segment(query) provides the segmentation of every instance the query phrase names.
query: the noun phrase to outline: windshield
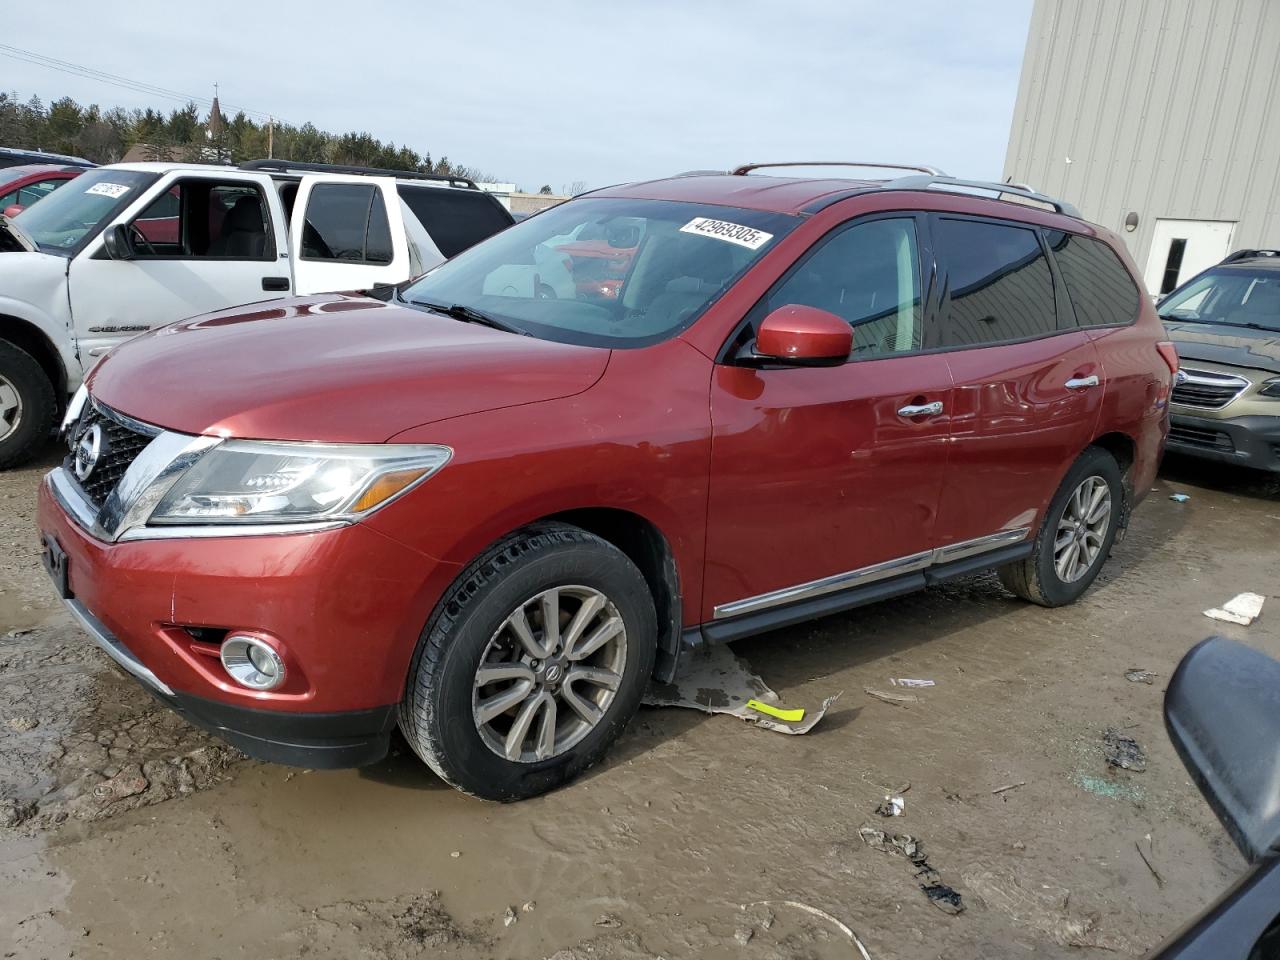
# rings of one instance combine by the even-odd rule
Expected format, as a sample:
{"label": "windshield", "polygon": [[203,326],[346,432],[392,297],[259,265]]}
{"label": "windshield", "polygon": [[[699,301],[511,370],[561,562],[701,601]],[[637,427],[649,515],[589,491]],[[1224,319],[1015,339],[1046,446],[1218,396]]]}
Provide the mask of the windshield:
{"label": "windshield", "polygon": [[1280,270],[1269,269],[1257,270],[1232,268],[1208,272],[1181,290],[1175,292],[1159,305],[1158,312],[1163,320],[1256,327],[1280,332]]}
{"label": "windshield", "polygon": [[129,203],[156,178],[156,174],[107,168],[100,168],[83,174],[24,211],[14,218],[14,223],[45,252],[70,255],[97,230],[98,226]]}
{"label": "windshield", "polygon": [[641,346],[663,340],[692,323],[712,302],[798,222],[795,217],[739,208],[656,200],[584,198],[555,207],[511,227],[442,264],[401,292],[403,300],[412,304],[467,308],[531,335],[568,342],[602,346]]}

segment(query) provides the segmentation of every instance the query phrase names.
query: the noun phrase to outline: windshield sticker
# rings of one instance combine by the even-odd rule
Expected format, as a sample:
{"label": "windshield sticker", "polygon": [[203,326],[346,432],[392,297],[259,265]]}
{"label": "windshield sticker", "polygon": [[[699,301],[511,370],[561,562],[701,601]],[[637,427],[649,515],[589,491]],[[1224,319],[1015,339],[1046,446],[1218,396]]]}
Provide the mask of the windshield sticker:
{"label": "windshield sticker", "polygon": [[85,191],[86,195],[99,195],[108,197],[112,199],[117,199],[125,195],[131,189],[128,185],[106,182],[99,182],[91,186]]}
{"label": "windshield sticker", "polygon": [[724,240],[756,251],[772,238],[772,234],[742,225],[703,217],[699,217],[692,220],[679,229],[683,232]]}

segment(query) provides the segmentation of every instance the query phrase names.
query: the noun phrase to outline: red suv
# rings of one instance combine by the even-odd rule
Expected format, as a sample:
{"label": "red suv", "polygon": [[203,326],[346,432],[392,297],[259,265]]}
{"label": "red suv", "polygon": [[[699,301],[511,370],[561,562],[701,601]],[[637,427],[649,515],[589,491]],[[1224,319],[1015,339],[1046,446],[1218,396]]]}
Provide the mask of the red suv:
{"label": "red suv", "polygon": [[[255,757],[319,767],[363,764],[382,758],[396,724],[422,759],[451,784],[482,797],[513,800],[553,788],[597,762],[633,714],[651,677],[673,677],[683,649],[760,633],[994,566],[1013,593],[1047,607],[1075,601],[1093,581],[1134,504],[1149,490],[1163,448],[1176,356],[1120,242],[1061,203],[1013,186],[957,181],[929,171],[885,181],[773,177],[742,168],[729,175],[690,176],[598,190],[514,226],[399,288],[262,303],[175,323],[118,347],[94,370],[66,416],[71,455],[41,485],[39,515],[48,568],[73,613],[108,654],[172,706]],[[626,270],[615,297],[585,296],[554,243],[585,226],[625,247]]]}

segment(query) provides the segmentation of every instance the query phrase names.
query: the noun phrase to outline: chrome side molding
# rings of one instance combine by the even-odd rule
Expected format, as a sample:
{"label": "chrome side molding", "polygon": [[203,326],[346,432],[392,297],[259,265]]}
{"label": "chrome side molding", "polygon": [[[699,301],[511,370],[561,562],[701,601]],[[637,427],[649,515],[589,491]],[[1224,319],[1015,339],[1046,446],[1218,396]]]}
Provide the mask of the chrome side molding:
{"label": "chrome side molding", "polygon": [[812,598],[967,558],[1024,541],[1030,533],[1029,526],[1008,530],[902,557],[716,606],[713,611],[713,619],[720,620],[743,615]]}

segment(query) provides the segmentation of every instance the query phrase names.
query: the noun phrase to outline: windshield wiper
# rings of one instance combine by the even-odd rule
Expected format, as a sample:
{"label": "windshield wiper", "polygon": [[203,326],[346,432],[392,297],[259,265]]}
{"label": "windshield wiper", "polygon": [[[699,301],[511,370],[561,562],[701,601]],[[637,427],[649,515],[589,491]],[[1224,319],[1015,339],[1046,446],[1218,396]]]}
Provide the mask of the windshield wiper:
{"label": "windshield wiper", "polygon": [[506,332],[520,335],[529,336],[528,332],[512,324],[462,304],[445,305],[419,300],[408,300],[409,304],[427,309],[464,322],[476,323]]}

